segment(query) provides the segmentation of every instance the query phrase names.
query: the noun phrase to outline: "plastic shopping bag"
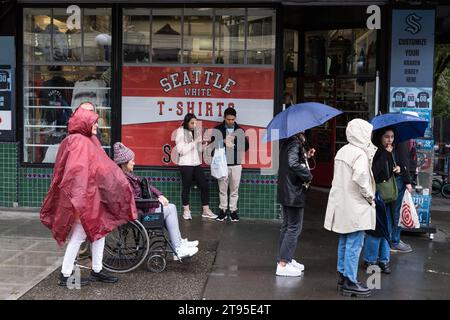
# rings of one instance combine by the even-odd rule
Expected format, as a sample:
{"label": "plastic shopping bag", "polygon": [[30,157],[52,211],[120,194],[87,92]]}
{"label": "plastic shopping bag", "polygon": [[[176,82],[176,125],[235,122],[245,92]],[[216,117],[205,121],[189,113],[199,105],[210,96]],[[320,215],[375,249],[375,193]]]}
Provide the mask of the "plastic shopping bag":
{"label": "plastic shopping bag", "polygon": [[219,148],[215,150],[214,155],[212,159],[211,166],[211,175],[217,179],[222,179],[220,178],[228,177],[228,169],[226,157],[225,152],[225,148]]}
{"label": "plastic shopping bag", "polygon": [[420,223],[416,208],[415,207],[411,194],[407,189],[405,192],[402,201],[400,212],[400,217],[398,226],[407,229],[415,229],[420,228]]}

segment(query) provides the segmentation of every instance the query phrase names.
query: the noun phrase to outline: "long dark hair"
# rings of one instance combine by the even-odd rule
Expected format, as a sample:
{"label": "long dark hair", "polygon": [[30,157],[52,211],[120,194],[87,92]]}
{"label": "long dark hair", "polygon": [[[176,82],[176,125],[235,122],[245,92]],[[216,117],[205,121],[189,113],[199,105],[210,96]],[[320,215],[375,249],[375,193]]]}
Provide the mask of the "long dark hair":
{"label": "long dark hair", "polygon": [[193,119],[197,119],[197,117],[192,113],[188,113],[184,118],[182,125],[183,128],[187,130],[191,130],[189,128],[189,122]]}
{"label": "long dark hair", "polygon": [[393,131],[394,135],[394,143],[395,145],[395,140],[396,134],[395,129],[392,127],[387,127],[379,129],[375,131],[374,130],[373,138],[372,140],[373,144],[380,148],[381,146],[382,148],[382,136],[388,131]]}

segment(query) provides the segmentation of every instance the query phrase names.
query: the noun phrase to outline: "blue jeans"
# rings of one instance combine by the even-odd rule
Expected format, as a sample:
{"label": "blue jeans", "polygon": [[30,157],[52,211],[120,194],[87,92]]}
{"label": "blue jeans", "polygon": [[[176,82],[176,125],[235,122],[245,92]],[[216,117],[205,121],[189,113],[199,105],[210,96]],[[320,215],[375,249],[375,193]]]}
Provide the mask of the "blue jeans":
{"label": "blue jeans", "polygon": [[398,190],[398,197],[396,203],[393,225],[391,236],[391,242],[393,246],[398,245],[400,241],[400,236],[402,229],[401,227],[398,227],[399,220],[400,216],[400,212],[402,200],[406,189],[406,185],[405,185],[401,176],[397,176],[399,177],[396,177],[396,181]]}
{"label": "blue jeans", "polygon": [[[390,243],[386,238],[382,237],[377,237],[367,234],[364,248],[363,257],[364,261],[372,264],[376,264],[379,257],[379,262],[384,264],[389,263],[390,259]],[[392,235],[392,208],[391,204],[386,204],[387,223],[388,233]]]}
{"label": "blue jeans", "polygon": [[357,281],[358,266],[360,254],[361,252],[364,240],[364,231],[358,231],[353,233],[345,234],[341,234],[339,239],[338,252],[338,262],[337,267],[338,271],[354,283],[358,282]]}

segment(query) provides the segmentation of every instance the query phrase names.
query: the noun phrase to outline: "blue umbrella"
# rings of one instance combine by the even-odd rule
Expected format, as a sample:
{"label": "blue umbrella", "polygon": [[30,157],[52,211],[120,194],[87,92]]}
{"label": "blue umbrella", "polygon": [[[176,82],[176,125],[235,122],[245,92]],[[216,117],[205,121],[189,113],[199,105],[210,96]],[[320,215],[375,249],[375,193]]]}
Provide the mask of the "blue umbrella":
{"label": "blue umbrella", "polygon": [[412,115],[403,113],[389,113],[381,115],[375,117],[370,121],[373,126],[373,130],[376,130],[387,127],[393,127],[395,131],[395,141],[400,142],[420,137],[423,137],[428,126],[428,121]]}
{"label": "blue umbrella", "polygon": [[[287,138],[311,128],[321,125],[332,118],[342,113],[341,111],[329,106],[315,102],[308,102],[293,105],[282,112],[276,115],[268,125],[266,133],[263,138],[264,142]],[[278,136],[271,130],[278,130]]]}

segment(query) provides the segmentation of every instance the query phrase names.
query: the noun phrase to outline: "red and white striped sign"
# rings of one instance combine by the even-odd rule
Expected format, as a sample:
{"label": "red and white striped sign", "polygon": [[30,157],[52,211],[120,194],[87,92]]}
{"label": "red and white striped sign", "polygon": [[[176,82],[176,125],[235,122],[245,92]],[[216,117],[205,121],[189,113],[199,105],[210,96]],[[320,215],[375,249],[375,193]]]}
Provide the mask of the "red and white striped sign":
{"label": "red and white striped sign", "polygon": [[[202,123],[202,128],[212,128],[223,121],[223,111],[230,106],[237,110],[237,122],[244,130],[265,128],[273,117],[274,91],[274,69],[265,67],[257,68],[225,68],[198,66],[187,67],[173,66],[161,67],[127,66],[123,68],[122,99],[122,142],[136,152],[136,163],[140,165],[161,166],[174,165],[169,157],[170,152],[175,142],[171,140],[172,132],[178,128],[187,113],[194,113]],[[253,168],[263,167],[260,163],[244,165]],[[257,145],[251,145],[249,152],[254,152]]]}

